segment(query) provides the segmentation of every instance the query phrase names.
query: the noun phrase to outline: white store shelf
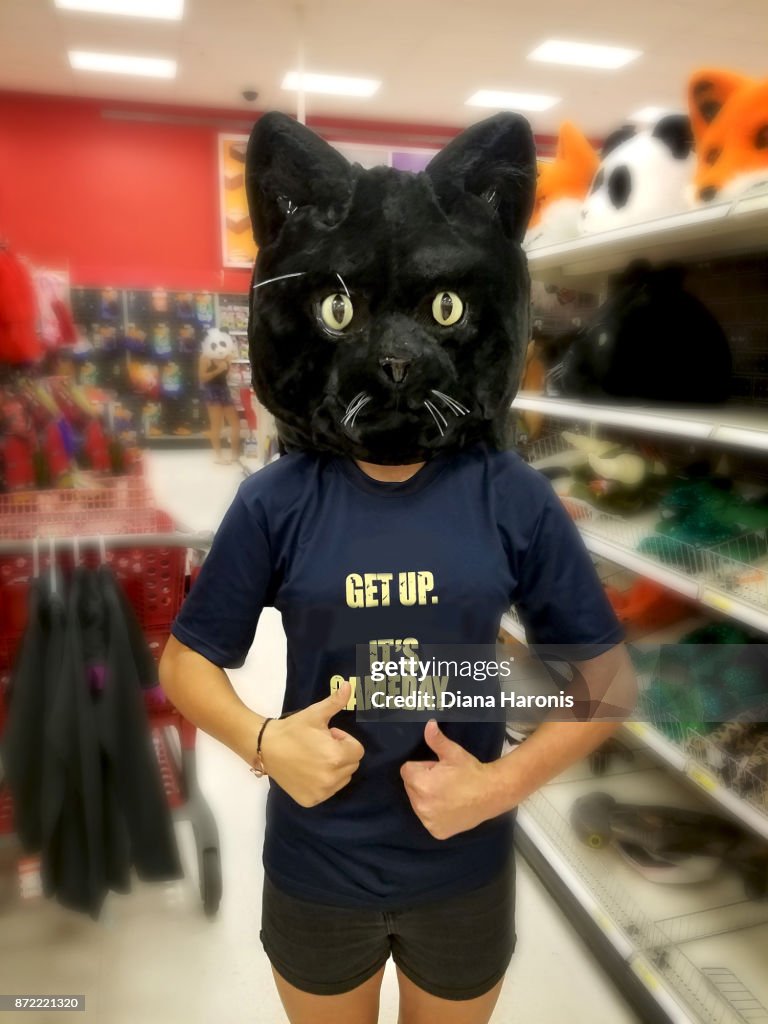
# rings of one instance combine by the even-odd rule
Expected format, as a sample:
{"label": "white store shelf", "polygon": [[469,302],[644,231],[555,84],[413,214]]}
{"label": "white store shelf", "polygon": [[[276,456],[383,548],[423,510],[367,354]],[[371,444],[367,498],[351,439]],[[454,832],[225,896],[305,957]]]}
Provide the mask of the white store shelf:
{"label": "white store shelf", "polygon": [[527,253],[531,274],[538,279],[551,279],[595,276],[624,267],[633,258],[643,258],[651,260],[686,260],[696,261],[714,257],[765,251],[768,234],[768,191],[743,197],[731,203],[718,203],[666,217],[553,245],[534,248]]}
{"label": "white store shelf", "polygon": [[768,453],[768,410],[764,408],[734,408],[727,406],[708,408],[677,408],[651,409],[646,407],[627,405],[590,404],[576,399],[554,398],[522,391],[513,400],[513,408],[522,411],[531,411],[555,418],[606,425],[684,439],[703,441]]}
{"label": "white store shelf", "polygon": [[587,547],[591,552],[637,574],[653,580],[681,595],[755,629],[768,633],[768,568],[755,567],[762,575],[762,583],[729,591],[718,585],[740,564],[714,550],[697,549],[677,541],[669,541],[683,566],[667,565],[651,555],[638,551],[638,545],[646,538],[657,536],[662,543],[665,536],[655,534],[654,527],[660,515],[655,509],[627,518],[606,514],[579,500],[568,497],[563,499],[572,514]]}
{"label": "white store shelf", "polygon": [[768,633],[768,608],[759,606],[709,585],[704,578],[693,577],[619,543],[613,539],[591,529],[582,529],[582,535],[588,549],[595,554],[613,561],[622,566],[657,582],[689,599],[694,600],[751,628]]}
{"label": "white store shelf", "polygon": [[[768,904],[746,899],[741,878],[726,866],[710,881],[693,885],[660,885],[643,878],[609,846],[593,851],[580,842],[569,824],[570,808],[578,797],[597,790],[610,793],[620,802],[707,808],[682,783],[660,769],[650,769],[641,757],[635,766],[598,779],[587,772],[583,764],[540,791],[519,809],[519,825],[578,901],[583,912],[597,925],[623,960],[674,1022],[718,1024],[743,1024],[744,1018],[730,993],[740,989],[738,998],[752,997],[753,1021],[767,1021],[765,1002],[768,997],[765,975],[754,970],[760,951],[745,952],[744,971],[740,967],[737,950],[748,950],[751,935],[763,934],[768,927]],[[710,968],[730,973],[729,984],[718,989],[706,974]]]}

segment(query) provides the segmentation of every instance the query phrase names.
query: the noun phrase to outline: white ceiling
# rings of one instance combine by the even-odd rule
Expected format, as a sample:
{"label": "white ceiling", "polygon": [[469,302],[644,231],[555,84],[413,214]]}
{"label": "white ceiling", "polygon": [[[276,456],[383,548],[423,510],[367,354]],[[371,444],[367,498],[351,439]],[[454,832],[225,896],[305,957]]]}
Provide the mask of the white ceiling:
{"label": "white ceiling", "polygon": [[[305,0],[303,36],[307,70],[379,78],[384,84],[370,100],[308,96],[308,113],[451,125],[465,125],[484,116],[484,111],[464,106],[465,99],[479,88],[536,92],[562,96],[562,103],[545,113],[529,115],[537,131],[553,131],[566,116],[575,120],[589,133],[601,136],[643,105],[684,106],[686,77],[695,66],[726,66],[762,77],[768,75],[768,0],[645,0],[644,4],[615,0],[534,0],[525,4],[511,0]],[[0,89],[247,109],[240,92],[250,86],[260,91],[256,109],[295,110],[295,96],[280,89],[283,74],[297,65],[300,17],[292,0],[186,0],[186,15],[180,23],[78,14],[54,9],[53,0],[0,0]],[[613,44],[643,50],[642,58],[614,73],[530,63],[525,55],[547,37]],[[176,58],[180,71],[173,82],[70,71],[67,59],[69,47]]]}

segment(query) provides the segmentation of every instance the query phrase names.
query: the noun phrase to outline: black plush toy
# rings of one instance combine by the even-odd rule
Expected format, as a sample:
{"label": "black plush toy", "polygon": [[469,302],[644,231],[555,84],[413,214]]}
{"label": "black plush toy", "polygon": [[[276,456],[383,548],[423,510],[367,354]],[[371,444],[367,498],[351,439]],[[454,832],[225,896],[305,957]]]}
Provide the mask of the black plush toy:
{"label": "black plush toy", "polygon": [[481,439],[498,448],[504,445],[508,409],[516,390],[528,337],[529,283],[526,261],[520,246],[531,211],[536,175],[535,151],[529,123],[515,114],[499,114],[466,130],[437,155],[424,173],[414,174],[383,167],[367,170],[354,166],[317,135],[281,113],[264,114],[253,129],[247,153],[246,182],[251,218],[259,251],[252,283],[249,334],[254,386],[260,400],[275,416],[284,447],[334,452],[380,464],[413,463]]}
{"label": "black plush toy", "polygon": [[731,373],[731,357],[727,338],[716,319],[699,300],[683,287],[683,268],[671,265],[654,269],[645,261],[636,261],[613,280],[608,299],[598,310],[589,325],[575,334],[565,355],[558,378],[560,393],[594,399],[621,398],[646,402],[689,404],[709,404],[723,402],[728,397]]}

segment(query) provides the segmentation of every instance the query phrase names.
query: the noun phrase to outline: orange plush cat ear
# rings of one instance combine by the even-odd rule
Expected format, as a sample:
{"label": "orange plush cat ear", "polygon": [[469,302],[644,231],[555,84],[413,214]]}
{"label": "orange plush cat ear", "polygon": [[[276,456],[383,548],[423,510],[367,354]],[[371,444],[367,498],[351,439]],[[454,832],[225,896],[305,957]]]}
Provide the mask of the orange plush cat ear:
{"label": "orange plush cat ear", "polygon": [[732,94],[750,83],[750,79],[735,72],[721,69],[705,69],[694,72],[689,82],[689,109],[693,131],[697,142]]}
{"label": "orange plush cat ear", "polygon": [[571,121],[566,121],[561,124],[557,145],[556,160],[565,162],[571,167],[583,171],[584,175],[590,181],[596,172],[599,164],[598,154],[580,130]]}

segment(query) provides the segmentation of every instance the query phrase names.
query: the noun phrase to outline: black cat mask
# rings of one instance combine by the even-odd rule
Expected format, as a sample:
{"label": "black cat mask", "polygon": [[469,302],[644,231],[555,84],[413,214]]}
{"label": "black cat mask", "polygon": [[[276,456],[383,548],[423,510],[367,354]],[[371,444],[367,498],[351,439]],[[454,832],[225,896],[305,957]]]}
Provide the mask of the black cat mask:
{"label": "black cat mask", "polygon": [[435,156],[424,173],[415,174],[382,167],[366,170],[352,164],[314,133],[283,114],[269,112],[258,121],[251,134],[246,161],[246,183],[251,218],[259,251],[252,280],[249,337],[254,386],[260,400],[274,415],[285,447],[335,452],[378,464],[407,464],[481,440],[503,448],[509,405],[516,391],[528,335],[529,283],[526,260],[520,245],[531,212],[536,178],[535,149],[529,123],[515,113],[498,114],[466,130]]}

